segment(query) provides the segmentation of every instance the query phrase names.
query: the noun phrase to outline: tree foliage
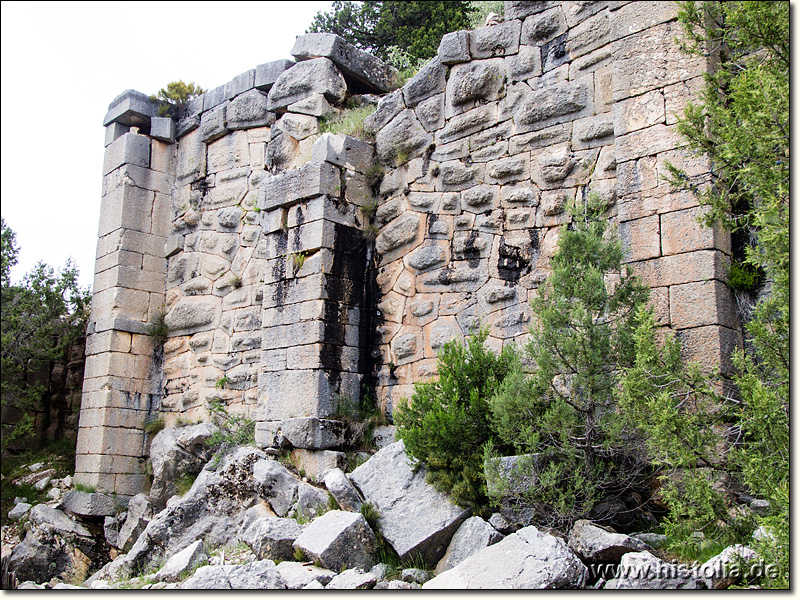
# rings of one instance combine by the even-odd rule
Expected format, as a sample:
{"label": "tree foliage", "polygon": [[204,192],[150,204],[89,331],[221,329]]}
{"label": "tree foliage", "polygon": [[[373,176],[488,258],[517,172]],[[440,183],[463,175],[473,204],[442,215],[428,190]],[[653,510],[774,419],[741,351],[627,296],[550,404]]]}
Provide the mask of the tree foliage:
{"label": "tree foliage", "polygon": [[[716,56],[717,70],[706,76],[706,86],[698,102],[688,106],[678,128],[695,151],[708,154],[713,164],[712,185],[697,195],[702,203],[710,207],[705,224],[721,224],[736,234],[745,233],[744,265],[765,275],[767,284],[746,326],[746,347],[734,353],[736,396],[729,399],[734,408],[736,440],[727,457],[729,471],[748,485],[753,495],[770,501],[772,513],[759,521],[769,529],[773,540],[761,543],[761,555],[773,557],[783,568],[784,579],[775,583],[788,585],[789,377],[789,134],[789,2],[683,2],[678,16],[685,29],[685,51]],[[699,189],[696,182],[673,167],[673,185]],[[710,521],[716,516],[710,511],[701,516]]]}
{"label": "tree foliage", "polygon": [[[615,391],[622,369],[634,362],[633,336],[637,309],[647,301],[647,289],[627,268],[623,270],[621,244],[615,236],[606,234],[605,207],[594,197],[578,206],[570,207],[574,223],[560,231],[559,246],[552,260],[552,272],[537,298],[532,301],[535,322],[526,351],[534,366],[530,374],[518,370],[504,381],[490,405],[499,438],[522,454],[534,454],[540,457],[534,479],[538,481],[525,500],[537,510],[539,521],[562,525],[589,515],[600,501],[623,496],[641,485],[647,470],[634,428],[625,429],[618,418]],[[600,520],[607,516],[594,511],[593,517]]]}
{"label": "tree foliage", "polygon": [[446,342],[438,353],[438,380],[416,384],[410,403],[396,407],[394,419],[398,426],[398,437],[403,440],[408,454],[427,465],[429,481],[439,490],[450,494],[456,503],[474,508],[479,511],[487,507],[488,501],[483,470],[483,445],[493,437],[487,400],[495,393],[496,388],[515,367],[518,362],[514,349],[507,345],[498,356],[484,346],[488,333],[486,329],[469,338],[466,346],[456,341]]}
{"label": "tree foliage", "polygon": [[11,285],[10,270],[16,263],[18,252],[14,232],[2,220],[2,349],[0,353],[2,374],[2,407],[12,407],[22,413],[22,418],[12,430],[2,432],[2,451],[15,441],[23,440],[33,432],[33,412],[39,407],[46,388],[32,377],[39,367],[62,357],[66,348],[85,332],[88,315],[90,292],[79,287],[77,267],[69,260],[63,269],[57,271],[42,262],[26,275],[20,285]]}
{"label": "tree foliage", "polygon": [[474,10],[469,1],[383,1],[367,0],[363,2],[343,1],[336,0],[328,13],[318,13],[314,18],[307,33],[335,33],[359,48],[367,51],[389,62],[393,50],[401,49],[415,59],[428,59],[436,55],[441,38],[448,32],[469,28],[469,18]]}
{"label": "tree foliage", "polygon": [[176,116],[179,110],[185,107],[190,100],[195,97],[205,93],[207,91],[193,82],[186,84],[181,79],[167,84],[166,88],[162,88],[157,92],[151,96],[151,100],[160,102],[159,113],[162,116]]}

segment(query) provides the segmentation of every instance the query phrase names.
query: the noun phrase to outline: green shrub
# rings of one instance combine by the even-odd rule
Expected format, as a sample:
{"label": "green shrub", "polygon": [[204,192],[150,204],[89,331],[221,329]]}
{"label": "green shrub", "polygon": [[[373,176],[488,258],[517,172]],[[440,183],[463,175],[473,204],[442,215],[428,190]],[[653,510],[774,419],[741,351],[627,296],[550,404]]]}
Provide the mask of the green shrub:
{"label": "green shrub", "polygon": [[148,435],[155,436],[159,432],[164,429],[165,425],[165,421],[163,417],[159,416],[155,416],[151,415],[145,419],[144,430]]}
{"label": "green shrub", "polygon": [[238,446],[245,445],[253,445],[255,441],[255,422],[248,418],[238,414],[230,414],[224,402],[217,400],[208,402],[212,421],[218,428],[210,438],[207,445],[215,451],[215,463],[217,464],[228,451]]}
{"label": "green shrub", "polygon": [[439,351],[438,360],[439,380],[417,383],[410,402],[397,407],[394,414],[398,430],[398,437],[404,441],[407,452],[415,459],[424,463],[428,470],[428,481],[441,491],[448,493],[456,503],[480,510],[489,507],[484,477],[482,448],[492,437],[488,399],[495,394],[497,386],[518,366],[518,358],[512,346],[506,346],[499,356],[484,347],[489,330],[484,329],[468,339],[466,346],[458,341],[447,342]]}
{"label": "green shrub", "polygon": [[636,309],[647,300],[647,290],[638,278],[621,268],[622,252],[618,238],[606,235],[605,206],[594,196],[583,203],[570,206],[573,223],[561,231],[558,247],[552,261],[552,273],[532,304],[535,319],[526,351],[534,368],[528,374],[517,368],[501,384],[490,402],[492,422],[502,443],[512,446],[518,454],[534,454],[538,458],[529,462],[533,487],[521,500],[536,511],[540,523],[565,527],[581,517],[603,520],[606,515],[593,511],[600,501],[638,491],[648,473],[641,441],[632,429],[623,427],[617,416],[617,401],[614,394],[622,368],[631,364],[633,353],[632,335],[636,322]]}
{"label": "green shrub", "polygon": [[763,272],[755,267],[750,263],[745,261],[733,260],[731,263],[728,275],[728,286],[733,289],[747,292],[751,292],[756,289],[763,279]]}
{"label": "green shrub", "polygon": [[166,313],[163,307],[152,316],[146,328],[147,335],[153,338],[154,344],[158,347],[162,346],[168,338],[169,332],[169,328],[165,321]]}

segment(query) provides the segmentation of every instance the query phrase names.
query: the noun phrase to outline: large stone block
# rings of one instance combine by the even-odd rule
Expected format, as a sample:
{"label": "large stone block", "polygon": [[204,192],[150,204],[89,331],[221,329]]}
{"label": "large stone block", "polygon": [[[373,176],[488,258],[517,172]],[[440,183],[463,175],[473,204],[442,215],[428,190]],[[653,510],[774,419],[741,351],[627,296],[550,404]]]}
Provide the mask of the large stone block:
{"label": "large stone block", "polygon": [[70,491],[64,497],[62,501],[62,509],[67,512],[82,517],[89,517],[110,516],[115,515],[118,509],[117,504],[113,498],[105,494],[74,491]]}
{"label": "large stone block", "polygon": [[201,120],[199,132],[200,140],[208,144],[226,135],[229,130],[227,126],[226,111],[229,103],[225,102],[209,111],[203,113]]}
{"label": "large stone block", "polygon": [[175,128],[175,122],[169,117],[151,117],[151,125],[150,136],[156,139],[169,144],[174,143],[176,135]]}
{"label": "large stone block", "polygon": [[291,54],[300,61],[323,57],[331,60],[342,72],[345,76],[355,80],[356,88],[367,92],[384,93],[390,90],[396,77],[396,70],[376,57],[357,48],[337,35],[328,33],[309,33],[296,38]]}
{"label": "large stone block", "polygon": [[677,18],[678,5],[667,2],[626,2],[613,15],[611,21],[613,38],[618,39],[650,28],[654,26]]}
{"label": "large stone block", "polygon": [[226,113],[227,127],[232,130],[241,129],[245,129],[268,126],[272,125],[275,120],[275,114],[267,110],[267,98],[266,94],[254,89],[250,90],[236,96],[228,106]]}
{"label": "large stone block", "polygon": [[537,14],[542,12],[550,8],[559,6],[559,2],[554,1],[532,0],[506,0],[505,4],[505,15],[506,19],[522,19],[530,15]]}
{"label": "large stone block", "polygon": [[523,21],[520,43],[533,45],[540,44],[564,33],[567,31],[567,25],[560,7],[554,7],[554,8],[529,16]]}
{"label": "large stone block", "polygon": [[145,168],[149,168],[150,164],[150,141],[147,136],[130,133],[122,135],[106,147],[104,156],[103,171],[103,175],[107,175],[119,167],[126,165],[131,165]]}
{"label": "large stone block", "polygon": [[351,473],[350,477],[365,499],[373,503],[381,516],[381,528],[384,538],[391,544],[402,560],[421,555],[432,565],[443,556],[453,534],[469,514],[469,510],[458,507],[446,496],[425,482],[425,469],[413,470],[402,442],[396,442],[379,451],[368,461]]}
{"label": "large stone block", "polygon": [[290,105],[314,94],[323,94],[328,101],[337,105],[343,101],[347,88],[346,81],[332,61],[326,58],[318,58],[298,63],[280,74],[268,94],[268,108],[272,111],[281,111]]}
{"label": "large stone block", "polygon": [[586,520],[578,520],[574,525],[570,533],[569,547],[587,562],[594,563],[617,563],[624,554],[631,552],[653,550],[649,546],[640,540],[630,536],[609,531]]}
{"label": "large stone block", "polygon": [[741,332],[717,325],[713,325],[680,330],[676,333],[681,345],[681,354],[684,361],[697,362],[704,371],[710,372],[718,369],[722,375],[731,375],[736,372],[731,357],[734,351],[741,348],[742,342]]}
{"label": "large stone block", "polygon": [[723,283],[719,281],[709,281],[676,285],[669,287],[669,306],[671,323],[673,327],[681,329],[719,324],[734,330],[740,327],[737,310],[736,302],[730,289]]}
{"label": "large stone block", "polygon": [[676,125],[669,126],[661,124],[657,124],[646,128],[634,131],[625,135],[615,137],[615,156],[618,163],[643,157],[655,155],[687,145],[686,141],[679,133]]}
{"label": "large stone block", "polygon": [[621,136],[631,132],[665,122],[665,112],[664,95],[661,90],[655,90],[644,94],[615,103],[613,108],[614,118],[614,135]]}
{"label": "large stone block", "polygon": [[430,61],[410,80],[405,85],[402,89],[405,105],[409,107],[414,107],[422,101],[445,90],[447,68],[439,62],[438,58],[435,58]]}
{"label": "large stone block", "polygon": [[376,151],[381,160],[385,163],[406,160],[420,155],[423,149],[429,146],[432,141],[432,137],[422,126],[416,117],[413,110],[407,109],[401,112],[376,134]]}
{"label": "large stone block", "polygon": [[152,100],[145,94],[131,89],[124,92],[117,97],[109,104],[108,111],[103,120],[103,125],[107,126],[115,122],[129,127],[134,126],[147,129],[150,125],[150,118],[158,114],[158,102]]}
{"label": "large stone block", "polygon": [[380,130],[402,111],[406,107],[404,102],[402,90],[398,90],[390,94],[383,96],[379,101],[376,109],[374,113],[366,118],[363,125],[369,130],[376,132]]}
{"label": "large stone block", "polygon": [[241,94],[253,89],[256,69],[251,69],[236,76],[232,80],[225,84],[225,96],[232,99]]}
{"label": "large stone block", "polygon": [[349,169],[361,173],[366,173],[375,163],[375,153],[373,145],[343,134],[335,134],[325,133],[315,142],[312,148],[312,160],[318,162],[327,162],[342,168]]}
{"label": "large stone block", "polygon": [[355,399],[360,398],[360,379],[357,374],[329,372],[318,370],[289,370],[280,372],[262,372],[259,376],[259,398],[258,419],[267,421],[309,416],[328,418],[334,416],[339,398],[345,396]]}
{"label": "large stone block", "polygon": [[256,69],[254,80],[254,85],[257,89],[268,92],[283,72],[294,65],[294,61],[286,59],[279,60],[259,65]]}
{"label": "large stone block", "polygon": [[339,170],[331,164],[322,162],[313,162],[296,169],[267,178],[258,190],[257,206],[262,210],[271,210],[278,207],[288,206],[302,200],[323,195],[339,197],[341,190],[341,184]]}
{"label": "large stone block", "polygon": [[662,246],[662,254],[667,255],[709,249],[718,249],[728,254],[731,250],[730,234],[718,227],[706,227],[700,224],[699,220],[706,212],[705,208],[698,207],[661,214]]}
{"label": "large stone block", "polygon": [[661,253],[661,236],[660,221],[657,215],[631,221],[626,221],[619,224],[619,233],[626,261],[638,261],[658,257]]}
{"label": "large stone block", "polygon": [[471,59],[469,49],[469,32],[464,30],[446,33],[442,39],[439,46],[437,55],[440,63],[446,65],[451,65],[464,62],[468,62]]}
{"label": "large stone block", "polygon": [[497,100],[501,91],[505,86],[506,76],[504,63],[501,59],[477,61],[453,67],[446,88],[447,116],[451,116],[474,106],[475,102],[484,103],[490,101]]}
{"label": "large stone block", "polygon": [[515,111],[514,119],[519,133],[541,129],[548,126],[576,119],[584,116],[592,110],[593,100],[589,83],[586,78],[575,81],[555,84],[535,90],[525,96]]}
{"label": "large stone block", "polygon": [[439,574],[456,566],[475,553],[500,541],[504,536],[480,517],[474,516],[466,520],[458,529],[452,539],[447,551],[436,567],[434,574]]}
{"label": "large stone block", "polygon": [[319,561],[324,568],[328,568],[337,572],[356,567],[368,570],[376,563],[377,539],[362,515],[355,513],[334,510],[326,513],[309,524],[294,543],[294,547],[299,548],[315,561]]}
{"label": "large stone block", "polygon": [[517,20],[509,20],[501,24],[485,27],[469,32],[469,41],[470,53],[473,59],[488,58],[515,54],[519,48],[521,27],[522,23]]}

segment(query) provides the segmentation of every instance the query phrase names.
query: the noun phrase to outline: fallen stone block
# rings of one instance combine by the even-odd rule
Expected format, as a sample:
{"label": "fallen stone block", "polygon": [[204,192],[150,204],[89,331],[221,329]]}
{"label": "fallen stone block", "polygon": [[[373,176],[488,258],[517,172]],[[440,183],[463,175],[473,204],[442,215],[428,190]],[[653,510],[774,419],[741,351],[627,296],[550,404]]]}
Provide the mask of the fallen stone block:
{"label": "fallen stone block", "polygon": [[343,76],[332,62],[326,58],[319,58],[298,63],[281,73],[268,93],[268,110],[283,112],[288,106],[315,94],[322,93],[331,104],[338,105],[343,101],[347,90],[346,82]]}
{"label": "fallen stone block", "polygon": [[108,110],[103,120],[103,125],[108,127],[113,121],[129,127],[133,126],[146,128],[150,126],[150,118],[158,114],[158,102],[152,100],[146,94],[130,89],[117,96],[109,105]]}
{"label": "fallen stone block", "polygon": [[250,547],[259,559],[270,559],[276,561],[291,560],[294,552],[293,545],[294,541],[301,535],[302,529],[294,519],[289,519],[273,517],[266,517],[255,520],[239,538]]}
{"label": "fallen stone block", "polygon": [[285,419],[280,422],[281,431],[283,435],[291,444],[295,448],[322,450],[341,446],[345,441],[345,425],[340,421],[310,417],[299,417],[291,419]]}
{"label": "fallen stone block", "polygon": [[309,589],[306,587],[313,583],[317,583],[324,586],[332,580],[337,574],[333,571],[315,566],[297,562],[289,561],[282,561],[277,566],[278,571],[287,589]]}
{"label": "fallen stone block", "polygon": [[128,502],[126,518],[119,528],[116,547],[124,551],[130,550],[138,537],[145,529],[155,513],[155,508],[150,502],[146,494],[137,494]]}
{"label": "fallen stone block", "polygon": [[423,585],[423,589],[578,589],[584,587],[588,574],[588,569],[560,538],[539,531],[535,526],[529,526],[474,554],[455,567],[435,577]]}
{"label": "fallen stone block", "polygon": [[395,69],[369,53],[358,49],[338,35],[327,33],[310,33],[297,37],[291,53],[295,58],[301,61],[317,58],[328,58],[337,66],[346,77],[354,80],[356,88],[369,92],[384,93],[390,90],[396,78],[397,74]]}
{"label": "fallen stone block", "polygon": [[374,504],[380,515],[380,523],[382,534],[399,555],[402,561],[421,554],[429,564],[435,564],[444,554],[453,534],[469,514],[469,510],[458,507],[444,494],[435,490],[431,485],[425,482],[426,469],[413,470],[402,441],[390,445],[377,453],[369,460],[351,473],[350,478],[366,500]]}
{"label": "fallen stone block", "polygon": [[118,507],[114,499],[110,496],[99,493],[91,493],[75,491],[70,491],[64,497],[62,504],[63,510],[74,515],[85,517],[110,516],[116,514]]}
{"label": "fallen stone block", "polygon": [[356,513],[334,510],[326,513],[310,523],[294,543],[294,547],[302,550],[307,556],[320,563],[324,567],[339,572],[356,567],[367,570],[375,564],[375,553],[377,549],[377,539],[362,515]]}
{"label": "fallen stone block", "polygon": [[203,540],[197,540],[179,552],[170,557],[161,569],[155,573],[153,580],[157,582],[177,582],[185,574],[194,569],[203,557]]}
{"label": "fallen stone block", "polygon": [[625,553],[621,558],[617,577],[609,580],[603,585],[602,589],[702,589],[706,588],[705,583],[694,575],[689,567],[665,562],[646,551]]}
{"label": "fallen stone block", "polygon": [[343,510],[354,512],[359,512],[363,502],[356,489],[345,473],[339,468],[329,470],[325,475],[324,480],[325,486]]}
{"label": "fallen stone block", "polygon": [[623,555],[629,552],[646,551],[653,550],[647,544],[640,540],[630,536],[613,532],[598,526],[586,520],[579,520],[574,524],[569,537],[569,547],[587,562],[594,563],[617,563]]}
{"label": "fallen stone block", "polygon": [[331,450],[319,450],[295,449],[291,451],[292,462],[297,466],[298,470],[311,480],[315,482],[321,482],[328,471],[332,469],[345,468],[347,460],[345,453]]}
{"label": "fallen stone block", "polygon": [[262,560],[241,565],[204,566],[198,569],[195,574],[180,585],[180,589],[256,589],[260,590],[271,589],[286,589],[274,561],[268,560]]}
{"label": "fallen stone block", "polygon": [[504,537],[488,523],[478,516],[473,516],[466,520],[455,533],[445,554],[436,566],[434,573],[439,574],[453,568],[477,552],[500,541]]}
{"label": "fallen stone block", "polygon": [[32,505],[24,502],[20,502],[15,505],[7,514],[8,519],[13,520],[18,520],[24,515],[28,513],[32,507]]}
{"label": "fallen stone block", "polygon": [[377,582],[376,576],[369,572],[365,572],[359,568],[353,568],[344,571],[333,578],[325,587],[326,590],[367,589],[372,589]]}

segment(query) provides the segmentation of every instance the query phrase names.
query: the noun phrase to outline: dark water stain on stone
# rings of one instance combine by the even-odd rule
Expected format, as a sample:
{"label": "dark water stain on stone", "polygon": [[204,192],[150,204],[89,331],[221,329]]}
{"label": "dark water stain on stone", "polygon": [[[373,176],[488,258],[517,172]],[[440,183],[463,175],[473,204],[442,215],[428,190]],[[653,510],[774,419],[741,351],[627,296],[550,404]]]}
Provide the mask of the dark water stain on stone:
{"label": "dark water stain on stone", "polygon": [[500,278],[508,282],[518,282],[521,276],[531,271],[531,265],[529,260],[524,255],[523,251],[519,248],[506,245],[504,239],[501,239],[499,248],[498,273]]}
{"label": "dark water stain on stone", "polygon": [[288,231],[280,230],[273,234],[275,237],[275,253],[276,259],[273,268],[273,278],[276,282],[276,285],[273,297],[276,307],[279,312],[283,312],[286,298],[288,291],[288,282],[286,279],[286,262],[283,258],[286,254],[288,243]]}

